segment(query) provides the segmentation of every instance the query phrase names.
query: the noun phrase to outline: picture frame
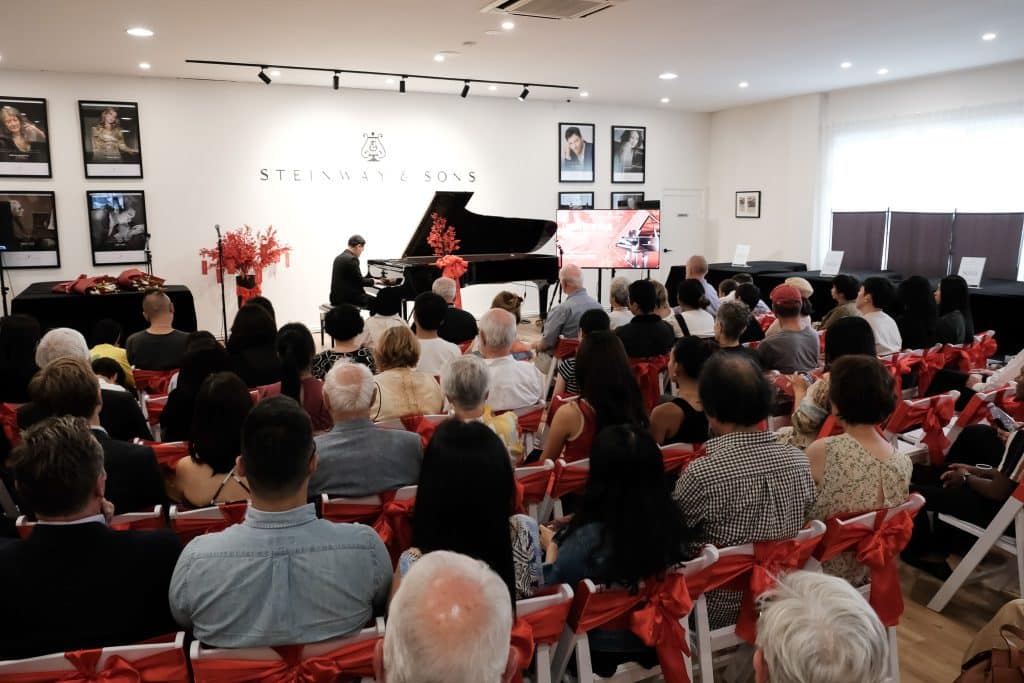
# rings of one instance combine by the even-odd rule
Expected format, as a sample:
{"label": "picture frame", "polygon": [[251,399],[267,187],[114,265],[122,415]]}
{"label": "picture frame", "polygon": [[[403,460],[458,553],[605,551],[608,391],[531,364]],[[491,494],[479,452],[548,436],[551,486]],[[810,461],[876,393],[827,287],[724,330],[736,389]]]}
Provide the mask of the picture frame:
{"label": "picture frame", "polygon": [[104,100],[78,100],[84,170],[86,179],[143,179],[141,136],[138,104],[134,102],[123,102]]}
{"label": "picture frame", "polygon": [[52,178],[47,100],[40,98],[0,96],[0,177],[19,178]]}
{"label": "picture frame", "polygon": [[595,125],[591,123],[569,123],[559,122],[558,127],[558,141],[559,183],[592,183],[595,179]]}
{"label": "picture frame", "polygon": [[612,125],[611,130],[611,183],[628,183],[641,184],[645,182],[645,176],[646,162],[645,158],[646,140],[646,126],[632,126]]}
{"label": "picture frame", "polygon": [[610,209],[629,209],[634,210],[642,208],[641,204],[645,199],[644,192],[611,192]]}
{"label": "picture frame", "polygon": [[60,258],[55,191],[10,190],[0,192],[0,245],[7,248],[0,253],[4,269],[60,268],[61,264]]}
{"label": "picture frame", "polygon": [[587,210],[594,209],[594,192],[591,191],[587,192],[558,192],[558,209],[563,210]]}
{"label": "picture frame", "polygon": [[93,266],[117,264],[132,264],[147,263],[146,255],[150,234],[147,220],[144,191],[139,190],[107,190],[103,191],[87,191],[86,196]]}
{"label": "picture frame", "polygon": [[744,218],[759,219],[761,216],[761,191],[736,191],[735,218]]}

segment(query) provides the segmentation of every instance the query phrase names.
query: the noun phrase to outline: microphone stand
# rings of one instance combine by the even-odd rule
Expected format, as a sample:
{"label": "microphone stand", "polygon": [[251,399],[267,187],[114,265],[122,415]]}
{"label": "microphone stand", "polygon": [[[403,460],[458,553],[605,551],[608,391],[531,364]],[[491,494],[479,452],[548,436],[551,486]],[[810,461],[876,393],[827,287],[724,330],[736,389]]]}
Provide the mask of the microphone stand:
{"label": "microphone stand", "polygon": [[223,260],[223,243],[219,224],[215,226],[217,234],[218,264],[218,278],[220,282],[222,313],[223,337],[225,345],[227,344],[228,332],[226,306],[225,281],[225,276]]}
{"label": "microphone stand", "polygon": [[0,299],[2,299],[2,310],[4,318],[8,316],[8,303],[7,301],[8,289],[5,278],[4,271],[3,255],[7,250],[6,246],[0,245]]}
{"label": "microphone stand", "polygon": [[153,275],[152,254],[150,247],[150,236],[147,230],[145,237],[145,241],[144,254],[146,262],[148,275],[151,276]]}

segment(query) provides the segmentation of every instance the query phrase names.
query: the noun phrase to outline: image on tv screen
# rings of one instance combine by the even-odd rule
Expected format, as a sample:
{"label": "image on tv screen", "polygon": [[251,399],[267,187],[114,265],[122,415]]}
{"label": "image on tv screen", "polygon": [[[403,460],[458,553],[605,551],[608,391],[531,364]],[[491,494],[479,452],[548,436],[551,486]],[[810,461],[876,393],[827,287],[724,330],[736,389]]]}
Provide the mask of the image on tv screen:
{"label": "image on tv screen", "polygon": [[608,210],[561,210],[557,212],[556,247],[563,263],[572,263],[584,268],[657,269],[660,265],[660,210],[655,209],[647,210],[612,209]]}

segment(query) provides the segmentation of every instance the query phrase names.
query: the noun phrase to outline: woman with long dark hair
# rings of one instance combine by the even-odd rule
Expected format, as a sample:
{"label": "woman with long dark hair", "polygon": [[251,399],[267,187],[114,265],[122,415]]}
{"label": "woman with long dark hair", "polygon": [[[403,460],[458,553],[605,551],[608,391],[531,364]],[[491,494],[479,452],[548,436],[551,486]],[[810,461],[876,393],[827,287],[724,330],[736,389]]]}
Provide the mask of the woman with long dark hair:
{"label": "woman with long dark hair", "polygon": [[35,349],[41,337],[41,329],[37,320],[31,316],[22,314],[15,314],[0,319],[0,402],[20,404],[29,402],[28,385],[38,368],[35,362]]}
{"label": "woman with long dark hair", "polygon": [[234,371],[251,388],[273,384],[281,380],[281,367],[275,350],[276,328],[274,321],[264,308],[258,305],[246,304],[238,310],[232,324],[226,347],[233,362]]}
{"label": "woman with long dark hair", "polygon": [[897,301],[901,311],[896,319],[904,349],[928,349],[936,343],[936,330],[938,315],[933,292],[929,281],[921,275],[914,275],[901,282],[897,289]]}
{"label": "woman with long dark hair", "polygon": [[[667,568],[687,558],[690,534],[679,507],[674,504],[665,485],[661,452],[653,438],[640,426],[622,424],[603,429],[594,441],[587,484],[580,507],[566,528],[556,534],[545,527],[541,534],[547,560],[543,568],[545,584],[569,583],[574,586],[584,578],[636,588],[641,581],[664,574]],[[630,633],[621,631],[590,632],[595,674],[610,675],[622,661],[636,660],[647,666],[657,663],[654,653]]]}
{"label": "woman with long dark hair", "polygon": [[594,435],[608,425],[629,424],[646,429],[650,423],[639,387],[631,369],[621,340],[610,331],[588,333],[582,340],[576,356],[576,381],[580,392],[579,397],[564,404],[555,414],[545,442],[542,459],[553,459],[562,457],[570,461],[588,458]]}
{"label": "woman with long dark hair", "polygon": [[975,331],[969,298],[968,286],[966,280],[958,275],[951,275],[943,278],[935,292],[935,300],[938,306],[939,317],[936,327],[936,343],[967,344],[973,343]]}
{"label": "woman with long dark hair", "polygon": [[541,568],[540,546],[536,522],[526,515],[514,515],[514,480],[507,450],[497,435],[482,423],[449,420],[439,425],[424,453],[413,521],[412,547],[401,555],[392,588],[392,596],[401,579],[415,561],[425,554],[435,550],[448,550],[464,554],[484,562],[504,580],[512,600],[529,597],[539,584]]}
{"label": "woman with long dark hair", "polygon": [[304,407],[311,419],[314,431],[325,431],[331,429],[333,421],[323,401],[323,382],[312,375],[312,363],[315,351],[315,343],[309,329],[301,323],[288,323],[278,332],[276,340],[276,350],[281,366],[281,382],[261,388],[260,398],[279,394],[291,397]]}
{"label": "woman with long dark hair", "polygon": [[193,412],[200,389],[206,379],[214,373],[230,371],[233,366],[227,351],[216,342],[200,338],[188,349],[182,359],[181,367],[177,376],[177,385],[169,394],[163,411],[160,416],[161,436],[162,441],[192,441]]}

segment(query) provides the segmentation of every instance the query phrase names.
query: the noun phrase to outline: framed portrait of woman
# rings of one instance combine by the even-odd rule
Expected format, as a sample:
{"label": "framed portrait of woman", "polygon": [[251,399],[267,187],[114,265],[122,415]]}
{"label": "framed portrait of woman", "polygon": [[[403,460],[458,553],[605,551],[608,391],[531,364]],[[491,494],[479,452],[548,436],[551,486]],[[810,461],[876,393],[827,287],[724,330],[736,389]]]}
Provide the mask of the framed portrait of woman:
{"label": "framed portrait of woman", "polygon": [[148,228],[144,193],[140,191],[87,191],[87,198],[91,249],[93,266],[113,264],[133,264],[146,263],[146,251],[150,233]]}
{"label": "framed portrait of woman", "polygon": [[78,101],[85,173],[86,178],[143,178],[141,139],[138,104],[133,102],[91,101]]}
{"label": "framed portrait of woman", "polygon": [[52,178],[50,158],[47,104],[45,99],[18,97],[0,97],[0,176],[7,177]]}
{"label": "framed portrait of woman", "polygon": [[612,183],[645,183],[645,161],[646,127],[638,126],[612,126],[611,131],[612,165]]}
{"label": "framed portrait of woman", "polygon": [[60,262],[55,204],[55,193],[51,191],[14,190],[10,191],[0,191],[0,246],[5,247],[0,253],[0,262],[6,269],[18,269],[60,267]]}

